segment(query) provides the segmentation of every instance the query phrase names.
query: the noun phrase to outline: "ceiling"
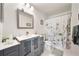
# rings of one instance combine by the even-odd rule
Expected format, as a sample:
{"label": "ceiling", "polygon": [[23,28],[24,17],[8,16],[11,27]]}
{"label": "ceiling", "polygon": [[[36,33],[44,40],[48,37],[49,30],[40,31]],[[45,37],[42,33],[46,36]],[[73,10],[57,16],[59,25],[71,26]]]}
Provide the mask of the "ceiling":
{"label": "ceiling", "polygon": [[71,9],[71,3],[32,3],[31,5],[35,6],[33,7],[35,8],[39,11],[45,14],[46,15],[50,16],[51,15],[57,14],[63,12],[72,10]]}

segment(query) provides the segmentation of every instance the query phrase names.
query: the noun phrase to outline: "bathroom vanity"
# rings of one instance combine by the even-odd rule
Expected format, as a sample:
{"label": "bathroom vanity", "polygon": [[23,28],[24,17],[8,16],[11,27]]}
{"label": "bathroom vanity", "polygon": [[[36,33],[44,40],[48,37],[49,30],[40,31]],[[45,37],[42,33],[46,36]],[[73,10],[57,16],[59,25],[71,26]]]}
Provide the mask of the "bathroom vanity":
{"label": "bathroom vanity", "polygon": [[19,47],[20,43],[15,40],[13,40],[13,42],[4,43],[0,43],[0,56],[18,56],[19,54]]}
{"label": "bathroom vanity", "polygon": [[3,56],[3,50],[0,50],[0,56]]}
{"label": "bathroom vanity", "polygon": [[20,53],[20,56],[37,56],[41,55],[42,51],[43,53],[44,44],[43,37],[38,35],[30,35],[32,36],[27,36],[17,37],[17,40],[21,43],[20,46],[19,53],[20,51],[19,55]]}
{"label": "bathroom vanity", "polygon": [[30,36],[26,36],[16,37],[17,39],[10,42],[2,43],[0,43],[0,56],[37,56],[41,55],[42,51],[43,53],[44,48],[44,44],[43,37],[38,35],[28,35]]}

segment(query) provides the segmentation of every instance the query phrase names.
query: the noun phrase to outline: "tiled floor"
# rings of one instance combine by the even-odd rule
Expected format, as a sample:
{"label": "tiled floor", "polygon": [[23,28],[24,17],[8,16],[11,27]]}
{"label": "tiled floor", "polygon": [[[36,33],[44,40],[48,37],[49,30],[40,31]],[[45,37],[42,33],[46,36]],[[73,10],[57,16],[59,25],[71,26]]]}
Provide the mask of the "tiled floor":
{"label": "tiled floor", "polygon": [[43,56],[54,56],[51,51],[50,46],[49,48],[46,44],[44,47],[44,52],[40,55]]}
{"label": "tiled floor", "polygon": [[41,56],[54,56],[51,52],[50,50],[45,50],[44,48],[44,51]]}
{"label": "tiled floor", "polygon": [[65,49],[64,52],[64,56],[79,56],[79,46],[75,45],[72,45],[71,49]]}
{"label": "tiled floor", "polygon": [[53,49],[55,50],[51,49],[51,45],[50,44],[46,44],[49,42],[45,42],[44,51],[41,56],[55,56],[56,55],[61,56],[61,52],[59,50],[55,49]]}
{"label": "tiled floor", "polygon": [[[79,46],[77,45],[73,45],[73,43],[70,49],[64,49],[63,57],[64,56],[79,56]],[[52,52],[50,48],[47,46],[45,46],[44,51],[41,56],[55,56]]]}

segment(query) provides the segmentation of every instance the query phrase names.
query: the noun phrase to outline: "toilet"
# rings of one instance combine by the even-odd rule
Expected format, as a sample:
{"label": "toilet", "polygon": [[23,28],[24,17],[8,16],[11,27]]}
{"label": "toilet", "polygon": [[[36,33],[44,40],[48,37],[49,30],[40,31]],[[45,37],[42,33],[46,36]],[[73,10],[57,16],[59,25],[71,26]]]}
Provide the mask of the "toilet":
{"label": "toilet", "polygon": [[49,51],[51,51],[51,42],[49,41],[45,41],[45,49]]}

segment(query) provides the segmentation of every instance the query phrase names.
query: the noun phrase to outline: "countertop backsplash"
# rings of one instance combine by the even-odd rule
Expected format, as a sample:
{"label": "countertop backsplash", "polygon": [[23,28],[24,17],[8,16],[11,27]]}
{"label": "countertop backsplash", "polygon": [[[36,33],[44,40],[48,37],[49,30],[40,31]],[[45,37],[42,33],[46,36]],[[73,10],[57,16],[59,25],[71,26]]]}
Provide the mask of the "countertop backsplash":
{"label": "countertop backsplash", "polygon": [[2,33],[2,43],[5,42],[9,42],[13,40],[13,35],[8,33],[4,33],[3,35]]}

